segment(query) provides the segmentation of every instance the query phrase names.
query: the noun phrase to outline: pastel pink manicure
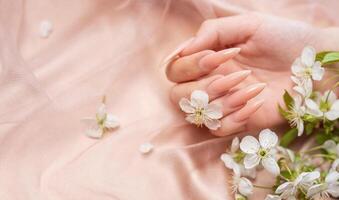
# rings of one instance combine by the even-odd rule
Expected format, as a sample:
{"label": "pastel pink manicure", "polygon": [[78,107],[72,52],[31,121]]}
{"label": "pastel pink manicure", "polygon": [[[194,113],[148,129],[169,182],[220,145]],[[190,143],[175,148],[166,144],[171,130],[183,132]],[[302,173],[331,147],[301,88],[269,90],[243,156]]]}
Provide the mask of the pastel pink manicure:
{"label": "pastel pink manicure", "polygon": [[267,84],[265,83],[256,83],[258,84],[253,84],[245,88],[241,89],[228,97],[226,100],[226,103],[232,107],[236,107],[245,104],[247,101],[256,96],[265,88]]}
{"label": "pastel pink manicure", "polygon": [[179,55],[177,54],[179,54],[192,42],[195,38],[196,37],[192,37],[185,41],[174,50],[164,59],[162,63],[164,63],[161,65],[167,65],[169,63]]}
{"label": "pastel pink manicure", "polygon": [[211,83],[210,84],[207,88],[207,92],[211,94],[219,94],[223,93],[227,91],[238,84],[250,75],[251,71],[252,70],[245,70],[233,73],[232,73],[221,78],[217,79]]}
{"label": "pastel pink manicure", "polygon": [[259,100],[252,102],[248,102],[245,106],[234,114],[233,118],[236,122],[240,122],[245,120],[247,119],[253,114],[263,105],[265,100]]}
{"label": "pastel pink manicure", "polygon": [[239,48],[229,48],[231,49],[227,49],[220,51],[214,53],[206,56],[201,59],[199,63],[199,67],[200,67],[204,70],[209,71],[216,68],[217,67],[221,64],[227,61],[235,56],[239,53],[241,49]]}

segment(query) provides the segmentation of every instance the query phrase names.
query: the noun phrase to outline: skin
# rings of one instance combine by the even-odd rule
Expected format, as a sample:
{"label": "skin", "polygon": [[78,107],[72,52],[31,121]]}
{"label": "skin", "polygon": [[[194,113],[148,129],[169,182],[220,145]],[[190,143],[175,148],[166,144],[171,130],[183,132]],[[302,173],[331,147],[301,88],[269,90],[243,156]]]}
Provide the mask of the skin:
{"label": "skin", "polygon": [[[294,60],[300,55],[303,48],[307,45],[315,47],[317,51],[328,50],[338,50],[339,42],[335,35],[339,34],[338,28],[321,29],[302,22],[254,13],[249,14],[208,20],[203,23],[197,33],[195,38],[190,40],[181,52],[180,57],[167,66],[167,78],[176,83],[171,92],[171,99],[176,105],[182,97],[189,97],[192,91],[198,89],[207,91],[212,99],[212,103],[218,103],[223,106],[224,116],[221,120],[223,127],[211,133],[218,136],[223,136],[246,131],[253,131],[265,128],[270,128],[285,123],[278,112],[277,103],[282,104],[282,96],[285,89],[292,91],[292,85],[290,67]],[[314,84],[319,89],[318,83]]]}

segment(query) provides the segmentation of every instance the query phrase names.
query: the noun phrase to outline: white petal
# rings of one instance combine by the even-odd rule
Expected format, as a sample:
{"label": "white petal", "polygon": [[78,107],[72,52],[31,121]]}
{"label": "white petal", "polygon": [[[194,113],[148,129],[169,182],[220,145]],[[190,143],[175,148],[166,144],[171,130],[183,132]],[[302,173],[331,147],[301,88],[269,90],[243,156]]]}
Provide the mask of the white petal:
{"label": "white petal", "polygon": [[191,96],[191,100],[192,106],[197,107],[205,107],[207,106],[209,101],[209,97],[207,93],[201,90],[196,90],[192,92]]}
{"label": "white petal", "polygon": [[[298,180],[299,179],[301,183],[308,183],[312,182],[320,177],[320,173],[317,171],[313,171],[315,172],[305,172],[301,173],[297,179]],[[301,179],[298,178],[301,177]],[[299,181],[295,181],[297,182]]]}
{"label": "white petal", "polygon": [[103,130],[102,129],[98,127],[99,128],[93,129],[88,129],[85,133],[86,135],[92,138],[97,138],[95,139],[101,138],[103,134]]}
{"label": "white petal", "polygon": [[307,192],[307,198],[311,198],[312,197],[320,192],[322,192],[324,190],[324,186],[326,185],[322,184],[316,184],[318,185],[314,185],[309,188]]}
{"label": "white petal", "polygon": [[260,144],[263,148],[268,149],[270,149],[276,146],[278,142],[278,136],[273,132],[269,129],[265,129],[260,132],[259,137]]}
{"label": "white petal", "polygon": [[251,154],[257,153],[260,147],[258,140],[252,136],[245,136],[242,140],[240,144],[240,148],[244,153]]}
{"label": "white petal", "polygon": [[339,159],[336,159],[332,164],[330,171],[333,172],[331,171],[335,171],[339,172]]}
{"label": "white petal", "polygon": [[303,134],[304,130],[304,124],[302,119],[298,119],[297,122],[298,136],[301,136]]}
{"label": "white petal", "polygon": [[332,172],[331,172],[326,176],[325,181],[327,183],[332,183],[339,182],[339,173],[335,171],[334,171]]}
{"label": "white petal", "polygon": [[316,52],[314,48],[310,46],[308,46],[304,48],[302,52],[301,58],[301,62],[305,65],[309,67],[311,67],[314,63],[316,55]]}
{"label": "white petal", "polygon": [[182,111],[186,113],[190,113],[190,114],[195,112],[195,108],[193,107],[188,99],[184,98],[183,98],[179,101],[179,105]]}
{"label": "white petal", "polygon": [[327,192],[331,194],[333,196],[331,197],[338,198],[339,198],[339,182],[335,182],[337,183],[330,184],[328,187]]}
{"label": "white petal", "polygon": [[216,119],[212,119],[206,118],[204,121],[204,125],[211,130],[217,130],[220,126],[221,128],[221,123],[220,121]]}
{"label": "white petal", "polygon": [[139,147],[139,151],[144,154],[146,154],[152,151],[154,147],[153,144],[152,144],[148,142],[147,143],[141,144]]}
{"label": "white petal", "polygon": [[220,105],[216,104],[208,104],[206,108],[205,113],[209,118],[214,119],[219,119],[223,117],[222,108]]}
{"label": "white petal", "polygon": [[337,99],[336,95],[335,94],[332,90],[328,90],[324,92],[324,94],[321,99],[322,101],[326,102],[326,101],[330,103],[331,104],[333,104]]}
{"label": "white petal", "polygon": [[335,142],[332,140],[328,140],[324,142],[323,147],[325,150],[331,153],[335,153],[336,151],[336,146],[337,146]]}
{"label": "white petal", "polygon": [[104,126],[107,128],[115,128],[119,126],[118,118],[115,116],[111,114],[107,114],[106,119],[104,123]]}
{"label": "white petal", "polygon": [[315,80],[320,81],[322,79],[325,72],[325,70],[322,66],[321,68],[321,64],[318,60],[313,66],[312,73],[312,79]]}
{"label": "white petal", "polygon": [[306,99],[305,102],[306,105],[308,109],[307,111],[308,113],[317,117],[318,117],[322,116],[322,112],[320,110],[318,105],[314,101],[310,99]]}
{"label": "white petal", "polygon": [[260,161],[260,157],[256,154],[247,154],[244,159],[244,165],[246,169],[251,169],[257,166],[258,164],[259,166]]}
{"label": "white petal", "polygon": [[334,100],[331,107],[331,110],[335,110],[339,112],[339,100]]}
{"label": "white petal", "polygon": [[262,164],[267,171],[276,176],[280,174],[280,169],[275,159],[274,158],[269,156],[270,157],[267,157],[263,159],[262,160]]}
{"label": "white petal", "polygon": [[333,121],[339,118],[339,111],[337,110],[331,110],[327,112],[323,115],[328,119],[328,120]]}
{"label": "white petal", "polygon": [[102,103],[99,107],[96,114],[96,117],[100,119],[101,120],[105,118],[107,113],[106,109],[106,105]]}
{"label": "white petal", "polygon": [[281,197],[277,195],[270,195],[270,194],[266,196],[265,200],[281,200]]}
{"label": "white petal", "polygon": [[256,171],[257,169],[255,167],[250,169],[247,169],[243,166],[239,167],[241,168],[241,174],[246,177],[251,177],[249,178],[255,179],[256,177],[257,171]]}
{"label": "white petal", "polygon": [[195,124],[195,115],[194,114],[190,114],[186,116],[185,120],[193,124]]}
{"label": "white petal", "polygon": [[238,189],[241,194],[245,196],[248,196],[252,194],[253,192],[253,186],[251,182],[246,178],[242,177],[239,182]]}
{"label": "white petal", "polygon": [[233,138],[231,146],[231,152],[234,153],[240,148],[240,141],[238,137],[234,137],[236,138]]}
{"label": "white petal", "polygon": [[293,183],[291,182],[286,182],[282,184],[278,186],[278,187],[275,192],[275,193],[280,194],[284,192],[293,188]]}
{"label": "white petal", "polygon": [[294,75],[298,77],[299,76],[301,76],[302,71],[303,73],[304,68],[301,62],[301,59],[299,58],[297,58],[294,62],[291,67],[291,70]]}
{"label": "white petal", "polygon": [[228,154],[225,153],[221,155],[220,159],[224,162],[226,168],[227,167],[229,169],[233,169],[234,165],[236,164],[232,157],[233,156],[231,156]]}

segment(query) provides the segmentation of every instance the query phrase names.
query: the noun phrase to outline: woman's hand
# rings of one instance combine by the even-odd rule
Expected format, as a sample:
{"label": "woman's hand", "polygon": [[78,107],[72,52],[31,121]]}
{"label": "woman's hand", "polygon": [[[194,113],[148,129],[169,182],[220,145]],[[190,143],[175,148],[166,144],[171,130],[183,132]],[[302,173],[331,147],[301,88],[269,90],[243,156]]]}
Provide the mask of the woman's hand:
{"label": "woman's hand", "polygon": [[208,20],[203,23],[194,39],[184,49],[180,54],[180,58],[172,62],[167,69],[167,73],[169,80],[179,83],[173,88],[171,95],[172,102],[176,103],[183,97],[188,97],[192,91],[198,89],[207,91],[213,101],[222,105],[224,116],[222,120],[222,127],[212,133],[219,136],[227,135],[248,130],[255,130],[275,126],[284,122],[278,112],[277,105],[281,100],[285,89],[290,90],[292,86],[290,75],[290,67],[295,58],[299,56],[304,46],[311,45],[320,50],[319,40],[320,30],[302,22],[289,20],[280,18],[252,13],[244,15]]}

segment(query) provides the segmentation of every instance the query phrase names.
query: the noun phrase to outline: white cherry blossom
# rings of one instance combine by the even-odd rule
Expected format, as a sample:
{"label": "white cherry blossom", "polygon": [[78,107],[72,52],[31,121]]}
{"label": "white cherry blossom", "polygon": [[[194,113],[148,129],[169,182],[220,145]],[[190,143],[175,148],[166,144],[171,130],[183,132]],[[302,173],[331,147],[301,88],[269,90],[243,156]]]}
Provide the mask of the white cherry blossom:
{"label": "white cherry blossom", "polygon": [[293,90],[294,90],[298,93],[304,98],[307,98],[311,96],[313,89],[313,84],[311,79],[303,79],[299,77],[291,76],[292,81],[296,84],[293,88]]}
{"label": "white cherry blossom", "polygon": [[322,79],[325,71],[323,67],[321,66],[321,62],[317,61],[315,61],[316,56],[316,52],[314,48],[309,46],[308,46],[303,49],[301,57],[296,59],[291,68],[292,69],[292,73],[297,77],[305,79],[310,79],[316,80],[318,81]]}
{"label": "white cherry blossom", "polygon": [[83,122],[87,124],[90,128],[84,133],[88,136],[94,138],[101,138],[105,131],[109,130],[110,129],[117,128],[119,125],[118,118],[113,115],[109,113],[107,113],[106,106],[103,102],[99,107],[96,114],[96,117],[90,118],[91,117],[82,119]]}
{"label": "white cherry blossom", "polygon": [[299,175],[293,182],[286,182],[282,184],[279,186],[278,187],[275,192],[276,194],[280,194],[281,199],[296,200],[296,196],[299,188],[300,189],[307,190],[315,181],[317,179],[320,177],[320,173],[317,171],[313,172],[304,172]]}
{"label": "white cherry blossom", "polygon": [[187,114],[186,119],[187,121],[200,127],[203,125],[212,130],[217,130],[221,125],[221,123],[219,119],[223,117],[221,106],[214,104],[209,104],[209,97],[207,93],[203,91],[199,90],[196,90],[192,92],[190,100],[186,99],[187,98],[182,98],[179,103],[181,110],[185,112]]}
{"label": "white cherry blossom", "polygon": [[302,118],[305,114],[306,113],[306,109],[305,106],[302,105],[302,97],[299,95],[295,95],[297,96],[293,97],[294,101],[294,103],[291,109],[291,110],[288,111],[288,115],[287,118],[288,118],[291,125],[291,126],[296,127],[297,127],[298,132],[298,136],[300,136],[303,134],[304,130],[304,122]]}
{"label": "white cherry blossom", "polygon": [[259,142],[255,137],[251,136],[247,136],[243,138],[240,144],[240,148],[246,155],[244,159],[244,164],[245,168],[249,169],[253,168],[257,166],[261,163],[264,168],[269,172],[276,176],[280,173],[280,169],[277,163],[275,156],[275,149],[278,142],[278,138],[275,133],[268,129],[265,129],[260,132],[259,137]]}
{"label": "white cherry blossom", "polygon": [[252,182],[248,179],[244,177],[240,177],[242,176],[240,174],[235,172],[233,175],[232,180],[232,191],[235,193],[239,192],[242,195],[247,197],[251,195],[253,192],[253,186]]}
{"label": "white cherry blossom", "polygon": [[335,171],[336,172],[330,172],[326,177],[324,182],[319,184],[314,185],[309,188],[307,192],[307,198],[318,199],[329,199],[329,197],[339,198],[339,173]]}
{"label": "white cherry blossom", "polygon": [[329,120],[333,121],[339,118],[339,101],[333,91],[326,91],[322,97],[320,98],[320,102],[315,102],[314,100],[310,99],[306,99],[305,102],[307,109],[307,113],[317,117],[324,117],[328,119]]}

